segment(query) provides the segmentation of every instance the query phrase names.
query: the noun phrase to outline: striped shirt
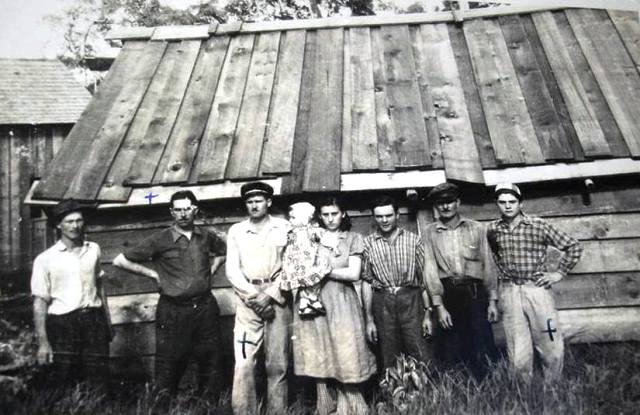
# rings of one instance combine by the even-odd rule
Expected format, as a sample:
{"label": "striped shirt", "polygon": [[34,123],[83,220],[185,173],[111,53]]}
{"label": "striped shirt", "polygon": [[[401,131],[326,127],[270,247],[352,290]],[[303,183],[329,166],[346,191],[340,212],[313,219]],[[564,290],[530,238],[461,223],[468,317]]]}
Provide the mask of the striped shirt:
{"label": "striped shirt", "polygon": [[551,245],[564,253],[559,263],[557,271],[565,275],[576,265],[580,258],[583,250],[578,241],[565,233],[557,229],[542,219],[521,214],[514,221],[511,225],[501,219],[492,222],[488,228],[488,235],[491,245],[491,239],[495,240],[493,254],[503,279],[535,279],[534,273],[546,271],[547,248]]}
{"label": "striped shirt", "polygon": [[368,281],[374,288],[397,287],[402,287],[406,286],[417,287],[423,286],[424,248],[421,240],[417,235],[402,228],[398,228],[396,235],[388,239],[384,237],[377,231],[364,239],[364,248],[363,280]]}

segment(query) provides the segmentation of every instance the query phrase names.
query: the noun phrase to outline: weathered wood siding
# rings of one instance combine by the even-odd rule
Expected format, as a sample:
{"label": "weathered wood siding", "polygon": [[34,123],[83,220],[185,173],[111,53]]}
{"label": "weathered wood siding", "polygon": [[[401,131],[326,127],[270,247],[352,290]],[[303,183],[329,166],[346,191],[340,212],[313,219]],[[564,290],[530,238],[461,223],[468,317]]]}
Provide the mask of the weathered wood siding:
{"label": "weathered wood siding", "polygon": [[223,25],[212,31],[199,27],[151,29],[148,39],[128,40],[97,94],[70,135],[69,143],[56,159],[51,173],[36,187],[35,198],[56,199],[67,197],[108,202],[128,202],[133,188],[167,185],[201,185],[281,175],[284,193],[344,190],[340,174],[416,170],[443,170],[448,179],[472,183],[484,183],[483,170],[519,166],[534,166],[608,158],[637,158],[640,153],[640,105],[634,92],[640,88],[637,41],[640,25],[626,14],[594,10],[562,10],[496,17],[475,18],[459,23],[409,23],[287,30],[286,25],[253,32]]}
{"label": "weathered wood siding", "polygon": [[[618,184],[604,185],[586,200],[577,183],[575,188],[559,187],[535,187],[524,190],[528,196],[525,202],[526,213],[547,218],[553,224],[578,238],[586,249],[582,260],[569,276],[554,287],[562,324],[569,342],[596,342],[630,340],[640,340],[640,188]],[[146,209],[106,212],[94,218],[88,236],[101,245],[103,253],[103,266],[107,273],[107,289],[116,336],[110,348],[116,368],[129,368],[143,375],[151,373],[155,343],[155,307],[158,297],[156,283],[150,279],[130,274],[111,265],[112,259],[125,248],[139,242],[152,233],[169,225],[166,207],[150,207]],[[221,347],[225,356],[231,359],[233,314],[235,298],[222,269],[216,274],[213,292],[222,309],[224,330]],[[242,219],[243,212],[226,203],[205,205],[202,224],[225,233],[231,224]],[[376,194],[348,195],[354,229],[366,235],[375,228],[366,205]],[[463,212],[470,217],[485,221],[495,218],[497,211],[492,201],[484,195],[471,193],[463,208]],[[421,201],[416,205],[405,203],[401,223],[415,232],[433,219],[431,207]],[[289,202],[281,200],[275,204],[284,208]],[[495,328],[500,339],[502,330],[498,324]]]}
{"label": "weathered wood siding", "polygon": [[22,204],[31,186],[33,180],[43,177],[55,153],[59,150],[65,137],[71,128],[70,124],[65,125],[28,125],[0,126],[0,273],[27,269],[35,254],[39,252],[44,245],[31,239],[32,232],[40,232],[35,230],[36,224],[31,218],[31,208]]}

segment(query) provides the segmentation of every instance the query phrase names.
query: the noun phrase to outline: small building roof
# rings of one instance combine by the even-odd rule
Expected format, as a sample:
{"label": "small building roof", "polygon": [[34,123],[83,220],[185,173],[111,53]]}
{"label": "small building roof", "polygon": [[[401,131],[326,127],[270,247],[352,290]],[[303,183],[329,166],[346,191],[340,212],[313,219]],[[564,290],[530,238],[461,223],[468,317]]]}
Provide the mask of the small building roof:
{"label": "small building roof", "polygon": [[640,172],[640,25],[637,12],[630,13],[588,9],[507,11],[480,11],[461,22],[424,15],[378,16],[357,18],[197,26],[137,28],[119,36],[125,45],[86,111],[69,135],[46,177],[32,190],[33,201],[58,200],[65,197],[109,203],[146,204],[148,194],[162,194],[154,202],[166,200],[166,190],[190,186],[204,198],[237,197],[237,184],[256,179],[272,180],[277,194],[434,186],[445,179],[487,185],[506,180],[517,182],[559,180]]}
{"label": "small building roof", "polygon": [[49,124],[76,123],[91,98],[91,94],[76,80],[71,72],[60,61],[45,59],[8,59],[0,58],[0,124]]}

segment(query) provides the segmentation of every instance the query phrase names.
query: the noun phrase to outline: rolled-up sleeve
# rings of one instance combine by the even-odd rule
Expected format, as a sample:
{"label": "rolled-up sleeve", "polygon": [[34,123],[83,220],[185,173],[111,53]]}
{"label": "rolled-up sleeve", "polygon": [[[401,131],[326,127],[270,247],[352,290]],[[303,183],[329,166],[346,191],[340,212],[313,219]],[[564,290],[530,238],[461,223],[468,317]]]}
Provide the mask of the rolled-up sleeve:
{"label": "rolled-up sleeve", "polygon": [[479,231],[479,240],[480,252],[483,263],[483,270],[484,272],[483,279],[489,300],[498,300],[498,270],[494,256],[489,246],[487,235],[488,227],[489,226],[481,225]]}
{"label": "rolled-up sleeve", "polygon": [[140,243],[132,247],[128,248],[123,251],[123,255],[129,260],[135,262],[143,262],[151,260],[154,256],[156,252],[156,237],[152,235],[152,236],[147,238]]}
{"label": "rolled-up sleeve", "polygon": [[423,275],[424,285],[426,286],[434,306],[439,306],[443,304],[442,296],[444,291],[444,289],[439,276],[438,267],[435,256],[432,235],[429,229],[426,230],[424,241],[424,260]]}

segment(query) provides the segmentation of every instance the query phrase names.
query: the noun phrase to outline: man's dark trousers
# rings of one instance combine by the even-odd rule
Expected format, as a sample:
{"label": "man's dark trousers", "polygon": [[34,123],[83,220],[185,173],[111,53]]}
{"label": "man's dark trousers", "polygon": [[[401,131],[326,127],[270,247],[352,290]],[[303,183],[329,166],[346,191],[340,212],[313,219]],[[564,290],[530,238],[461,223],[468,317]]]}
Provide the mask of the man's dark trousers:
{"label": "man's dark trousers", "polygon": [[422,336],[422,320],[424,316],[422,290],[417,287],[402,287],[395,294],[384,289],[375,289],[373,293],[372,306],[372,312],[377,329],[381,355],[384,368],[392,366],[396,358],[401,354],[409,355],[420,361],[428,361],[428,355],[425,340]]}
{"label": "man's dark trousers", "polygon": [[166,391],[175,396],[179,382],[189,362],[190,357],[194,358],[198,368],[198,390],[201,395],[213,401],[217,400],[219,392],[220,370],[219,334],[219,308],[215,299],[211,294],[207,294],[189,299],[182,299],[161,295],[156,309],[156,360],[155,364],[156,386],[157,391]]}
{"label": "man's dark trousers", "polygon": [[488,297],[482,282],[470,279],[454,284],[449,277],[442,280],[444,290],[443,301],[445,307],[450,314],[453,322],[453,328],[449,330],[441,330],[439,349],[442,359],[449,364],[460,362],[464,363],[472,372],[476,378],[481,379],[486,375],[489,361],[496,360],[497,354],[492,330],[487,318]]}
{"label": "man's dark trousers", "polygon": [[51,376],[56,382],[67,383],[72,383],[77,381],[88,380],[98,384],[107,385],[109,380],[109,351],[110,331],[103,311],[99,308],[84,308],[61,315],[47,315],[46,322],[46,329],[48,338],[54,353],[54,362],[52,370],[56,374]]}

